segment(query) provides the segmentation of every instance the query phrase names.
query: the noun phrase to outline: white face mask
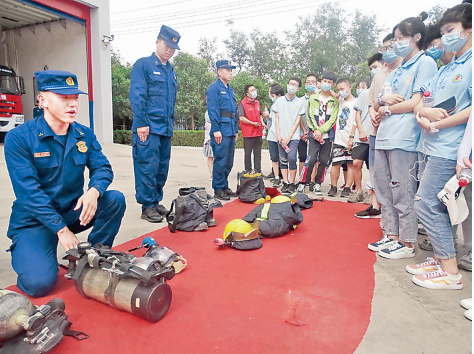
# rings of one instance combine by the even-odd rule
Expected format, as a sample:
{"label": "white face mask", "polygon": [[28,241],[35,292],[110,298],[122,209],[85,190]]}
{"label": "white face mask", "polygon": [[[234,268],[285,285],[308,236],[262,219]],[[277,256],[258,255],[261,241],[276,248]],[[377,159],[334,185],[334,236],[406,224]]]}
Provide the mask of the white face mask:
{"label": "white face mask", "polygon": [[291,85],[288,84],[287,86],[287,90],[288,94],[292,94],[290,95],[296,94],[297,90],[297,88],[295,86]]}
{"label": "white face mask", "polygon": [[257,98],[258,95],[256,90],[251,92],[251,96],[253,99]]}

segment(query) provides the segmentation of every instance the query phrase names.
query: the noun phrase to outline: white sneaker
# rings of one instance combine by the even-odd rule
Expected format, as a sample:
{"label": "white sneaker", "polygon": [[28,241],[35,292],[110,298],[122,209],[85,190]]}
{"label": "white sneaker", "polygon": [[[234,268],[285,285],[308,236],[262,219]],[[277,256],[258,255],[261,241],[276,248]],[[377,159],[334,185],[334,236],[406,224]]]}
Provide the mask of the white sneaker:
{"label": "white sneaker", "polygon": [[321,193],[321,184],[317,183],[316,182],[313,188],[313,192],[317,193]]}
{"label": "white sneaker", "polygon": [[394,244],[396,241],[387,237],[387,235],[383,235],[383,236],[379,241],[372,243],[368,244],[368,249],[376,252],[388,247]]}
{"label": "white sneaker", "polygon": [[413,275],[412,280],[415,284],[425,288],[432,289],[441,290],[450,289],[459,290],[463,288],[462,274],[453,275],[446,272],[439,266],[435,271],[428,273],[420,275]]}
{"label": "white sneaker", "polygon": [[437,267],[441,265],[438,261],[431,257],[428,257],[424,262],[413,265],[407,265],[406,267],[406,271],[411,274],[416,275],[418,275],[428,273],[437,270]]}
{"label": "white sneaker", "polygon": [[471,321],[472,321],[472,309],[468,309],[468,310],[464,312],[464,316]]}
{"label": "white sneaker", "polygon": [[379,251],[379,256],[390,259],[395,259],[410,258],[415,257],[415,250],[414,246],[410,248],[406,246],[401,242],[399,241],[395,241],[392,245]]}
{"label": "white sneaker", "polygon": [[460,301],[460,305],[464,308],[468,310],[471,309],[472,309],[472,298],[467,298],[469,299],[464,299]]}

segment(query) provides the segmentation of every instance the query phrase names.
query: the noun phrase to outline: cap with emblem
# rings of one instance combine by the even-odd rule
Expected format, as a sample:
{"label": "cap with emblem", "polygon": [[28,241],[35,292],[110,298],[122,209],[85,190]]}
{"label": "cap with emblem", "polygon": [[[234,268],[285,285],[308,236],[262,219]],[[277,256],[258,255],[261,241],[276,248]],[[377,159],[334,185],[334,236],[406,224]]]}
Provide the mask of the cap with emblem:
{"label": "cap with emblem", "polygon": [[216,62],[216,65],[217,69],[225,68],[229,68],[234,69],[237,67],[235,66],[233,66],[230,61],[226,60],[220,60]]}
{"label": "cap with emblem", "polygon": [[166,43],[168,45],[173,48],[180,50],[178,43],[181,37],[179,33],[171,28],[165,25],[163,25],[158,36],[158,38],[162,38]]}
{"label": "cap with emblem", "polygon": [[39,71],[35,72],[36,83],[37,85],[38,91],[49,91],[58,94],[65,95],[86,94],[86,93],[78,89],[78,83],[76,75],[66,71],[52,70],[46,71]]}

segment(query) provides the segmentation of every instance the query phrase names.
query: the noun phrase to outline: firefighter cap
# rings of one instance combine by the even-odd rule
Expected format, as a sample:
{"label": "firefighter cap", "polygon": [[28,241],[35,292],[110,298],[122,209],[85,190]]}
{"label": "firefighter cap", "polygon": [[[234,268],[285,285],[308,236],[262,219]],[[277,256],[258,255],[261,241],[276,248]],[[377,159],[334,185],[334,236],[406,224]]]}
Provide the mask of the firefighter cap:
{"label": "firefighter cap", "polygon": [[54,70],[48,70],[46,71],[39,71],[35,72],[36,83],[37,85],[38,91],[49,91],[57,94],[64,95],[86,94],[86,93],[78,89],[78,83],[77,76],[71,73],[66,71]]}

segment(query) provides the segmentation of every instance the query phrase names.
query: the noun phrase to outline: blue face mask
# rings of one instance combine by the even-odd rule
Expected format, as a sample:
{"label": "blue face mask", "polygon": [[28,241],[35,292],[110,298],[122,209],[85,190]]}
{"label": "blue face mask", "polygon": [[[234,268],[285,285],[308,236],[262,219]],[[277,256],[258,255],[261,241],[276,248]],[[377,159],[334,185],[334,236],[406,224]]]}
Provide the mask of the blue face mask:
{"label": "blue face mask", "polygon": [[395,62],[399,57],[393,50],[388,50],[384,52],[382,56],[383,60],[389,64],[391,64]]}
{"label": "blue face mask", "polygon": [[258,95],[256,90],[251,92],[251,96],[253,99],[257,98]]}
{"label": "blue face mask", "polygon": [[312,92],[316,90],[316,86],[312,84],[310,85],[305,85],[305,88],[307,92]]}
{"label": "blue face mask", "polygon": [[404,41],[396,42],[394,46],[394,50],[395,54],[399,56],[404,58],[408,56],[413,50],[414,46],[410,46],[410,40],[402,40]]}
{"label": "blue face mask", "polygon": [[438,46],[431,48],[426,51],[426,55],[436,60],[440,59],[444,53],[444,49],[442,50],[440,50]]}
{"label": "blue face mask", "polygon": [[448,34],[442,36],[441,43],[443,48],[448,52],[456,52],[462,49],[465,44],[467,40],[467,35],[465,38],[461,38],[460,35],[460,31]]}
{"label": "blue face mask", "polygon": [[322,83],[321,85],[321,89],[325,92],[327,92],[331,89],[331,85],[327,83]]}
{"label": "blue face mask", "polygon": [[339,91],[339,94],[342,99],[344,99],[348,97],[349,93],[344,90],[340,90],[342,91]]}
{"label": "blue face mask", "polygon": [[295,86],[291,85],[287,85],[287,93],[291,95],[296,94],[297,90],[297,88]]}
{"label": "blue face mask", "polygon": [[276,100],[276,98],[272,96],[269,94],[269,98],[272,102],[273,104]]}
{"label": "blue face mask", "polygon": [[380,68],[375,68],[377,69],[373,69],[370,71],[371,77],[371,78],[375,78],[373,77],[382,69]]}
{"label": "blue face mask", "polygon": [[358,97],[367,89],[357,89],[356,92]]}

